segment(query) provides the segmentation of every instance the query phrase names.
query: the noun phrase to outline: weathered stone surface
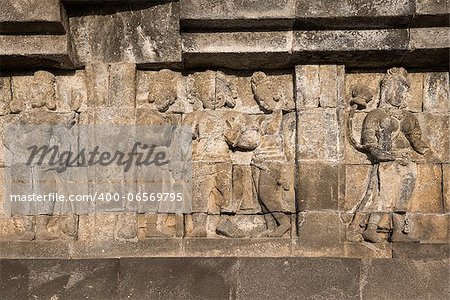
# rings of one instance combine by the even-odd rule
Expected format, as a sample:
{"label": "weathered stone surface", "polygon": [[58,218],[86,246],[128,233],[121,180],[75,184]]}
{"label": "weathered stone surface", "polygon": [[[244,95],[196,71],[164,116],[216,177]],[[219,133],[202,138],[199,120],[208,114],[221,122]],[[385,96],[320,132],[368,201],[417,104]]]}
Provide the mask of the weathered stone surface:
{"label": "weathered stone surface", "polygon": [[431,162],[450,162],[450,115],[437,115],[429,113],[424,113],[417,116],[419,120],[422,130],[423,140],[430,145],[432,152],[424,157],[416,155],[415,159],[419,160],[419,161],[424,159]]}
{"label": "weathered stone surface", "polygon": [[216,299],[235,298],[236,296],[238,270],[239,266],[236,258],[222,259],[212,259],[192,258],[185,260],[177,258],[156,259],[138,259],[122,259],[120,265],[121,274],[120,277],[121,285],[120,298],[133,299],[206,299]]}
{"label": "weathered stone surface", "polygon": [[295,0],[270,1],[258,2],[247,0],[242,1],[232,0],[223,1],[217,0],[212,1],[208,0],[181,0],[181,24],[183,28],[199,28],[203,29],[208,28],[250,28],[254,27],[259,28],[291,28],[293,24],[295,13]]}
{"label": "weathered stone surface", "polygon": [[79,112],[83,111],[87,109],[87,91],[85,73],[84,71],[77,71],[68,75],[56,76],[56,100],[57,110],[62,112],[66,112],[75,111]]}
{"label": "weathered stone surface", "polygon": [[290,60],[290,56],[292,44],[292,31],[288,31],[252,32],[246,31],[244,32],[218,32],[196,33],[182,33],[183,45],[183,59],[185,67],[189,68],[198,67],[223,67],[236,69],[281,68],[287,66]]}
{"label": "weathered stone surface", "polygon": [[368,165],[345,165],[345,200],[339,203],[339,209],[346,212],[354,212],[357,206],[363,199],[366,192],[369,179],[372,168],[372,166]]}
{"label": "weathered stone surface", "polygon": [[339,165],[320,162],[307,162],[299,161],[298,180],[298,190],[297,194],[298,200],[298,206],[300,211],[333,210],[338,210],[339,184],[342,179],[339,172],[341,168]]}
{"label": "weathered stone surface", "polygon": [[18,259],[23,260],[24,258],[33,259],[53,259],[57,258],[64,259],[68,259],[70,256],[70,247],[68,241],[42,241],[38,242],[34,241],[30,243],[26,241],[0,241],[0,258],[14,259]]}
{"label": "weathered stone surface", "polygon": [[449,26],[449,0],[416,0],[416,7],[415,14],[413,22],[413,26],[421,27],[444,26]]}
{"label": "weathered stone surface", "polygon": [[392,258],[392,252],[393,244],[389,243],[372,243],[364,242],[360,243],[348,242],[344,242],[344,253],[345,257],[354,258]]}
{"label": "weathered stone surface", "polygon": [[328,65],[304,65],[300,66],[296,66],[296,98],[297,108],[330,107],[335,107],[342,106],[344,100],[343,87],[345,73],[344,66]]}
{"label": "weathered stone surface", "polygon": [[405,26],[409,24],[413,17],[414,11],[414,0],[390,0],[381,2],[372,0],[343,0],[345,1],[336,0],[326,1],[322,0],[318,1],[298,0],[296,4],[296,10],[297,26],[316,28],[376,28],[389,26],[390,27]]}
{"label": "weathered stone surface", "polygon": [[336,161],[343,158],[343,133],[341,113],[340,111],[332,108],[317,108],[319,109],[299,110],[298,112],[297,131],[298,159],[313,159],[332,160]]}
{"label": "weathered stone surface", "polygon": [[323,256],[340,257],[344,255],[345,226],[339,212],[325,211],[310,211],[306,212],[298,213],[298,238],[293,240],[293,248],[292,250],[295,255],[316,257]]}
{"label": "weathered stone surface", "polygon": [[393,243],[393,258],[410,259],[435,260],[437,260],[449,258],[450,253],[449,250],[449,244],[433,244],[411,243]]}
{"label": "weathered stone surface", "polygon": [[348,67],[358,66],[359,67],[373,67],[390,66],[400,64],[404,56],[409,49],[409,39],[407,30],[399,29],[381,29],[377,30],[327,30],[319,31],[315,30],[307,31],[295,31],[293,42],[293,63],[306,63],[311,64],[316,63],[327,64],[325,63],[344,64]]}
{"label": "weathered stone surface", "polygon": [[442,164],[443,178],[442,176],[443,184],[443,196],[444,212],[446,213],[450,213],[450,165],[448,164],[444,164],[443,166]]}
{"label": "weathered stone surface", "polygon": [[[410,33],[410,47],[412,51],[406,55],[403,64],[413,67],[424,66],[425,64],[428,68],[437,67],[444,67],[449,60],[449,50],[450,40],[448,35],[449,27],[432,27],[430,28],[413,28],[409,29]],[[447,17],[447,23],[448,21],[448,15]]]}
{"label": "weathered stone surface", "polygon": [[422,243],[448,243],[449,238],[450,224],[450,215],[446,214],[411,214],[410,219],[411,225],[411,231],[410,235]]}
{"label": "weathered stone surface", "polygon": [[449,82],[449,72],[441,73],[425,73],[424,84],[423,109],[426,112],[432,112],[440,114],[450,113],[450,105]]}
{"label": "weathered stone surface", "polygon": [[2,274],[0,284],[0,292],[5,298],[33,299],[69,298],[72,299],[92,298],[101,299],[112,299],[117,297],[119,285],[118,279],[119,267],[119,261],[114,259],[105,259],[101,260],[4,260],[0,261],[0,273]]}
{"label": "weathered stone surface", "polygon": [[[156,4],[151,2],[143,4],[136,4],[116,5],[108,7],[78,7],[70,11],[70,29],[72,46],[74,50],[76,65],[82,66],[89,62],[101,61],[106,62],[128,62],[135,63],[141,66],[165,66],[169,67],[179,65],[181,61],[181,40],[179,32],[179,3]],[[121,34],[119,39],[117,33]]]}
{"label": "weathered stone surface", "polygon": [[9,105],[12,100],[11,81],[11,77],[7,76],[1,76],[0,79],[0,116],[4,116],[10,112],[9,107]]}
{"label": "weathered stone surface", "polygon": [[183,240],[183,247],[184,255],[198,257],[210,257],[214,256],[223,257],[265,257],[269,252],[272,256],[281,257],[291,256],[291,240],[287,238],[279,239],[268,238],[248,239],[227,239],[223,238],[209,239],[200,239],[188,238]]}
{"label": "weathered stone surface", "polygon": [[450,292],[448,282],[449,278],[448,259],[432,261],[401,259],[381,259],[377,260],[363,260],[361,267],[361,276],[366,283],[361,285],[361,299],[447,299]]}
{"label": "weathered stone surface", "polygon": [[251,298],[260,299],[272,298],[283,299],[295,299],[300,296],[309,299],[359,299],[359,274],[360,268],[358,260],[350,259],[324,259],[310,258],[296,259],[288,258],[266,259],[249,258],[240,260],[240,265],[238,295],[238,299],[247,299]]}
{"label": "weathered stone surface", "polygon": [[25,35],[21,36],[15,35],[0,35],[0,67],[3,69],[39,69],[46,68],[69,69],[74,68],[71,61],[67,35]]}
{"label": "weathered stone surface", "polygon": [[417,166],[417,175],[415,187],[412,197],[409,204],[409,211],[419,213],[436,213],[438,214],[443,212],[442,197],[441,191],[442,185],[442,174],[440,165],[423,165],[421,164]]}
{"label": "weathered stone surface", "polygon": [[47,0],[43,1],[31,0],[6,0],[2,2],[2,6],[0,9],[0,34],[61,34],[65,33],[66,22],[67,22],[64,9],[60,4],[60,0]]}

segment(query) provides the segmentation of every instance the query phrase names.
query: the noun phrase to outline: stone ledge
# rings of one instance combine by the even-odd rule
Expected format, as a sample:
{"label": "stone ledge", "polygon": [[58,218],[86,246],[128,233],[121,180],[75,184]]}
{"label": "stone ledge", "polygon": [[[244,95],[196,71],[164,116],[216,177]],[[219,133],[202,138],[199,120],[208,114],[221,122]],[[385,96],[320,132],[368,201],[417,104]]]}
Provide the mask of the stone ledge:
{"label": "stone ledge", "polygon": [[0,68],[5,69],[38,68],[48,68],[69,69],[74,67],[70,59],[70,52],[66,35],[26,35],[22,36],[6,35],[0,35]]}
{"label": "stone ledge", "polygon": [[65,299],[181,299],[247,299],[252,296],[261,299],[277,298],[286,299],[304,298],[313,299],[446,299],[449,292],[449,278],[448,260],[379,259],[317,258],[292,258],[288,257],[270,258],[140,258],[75,260],[53,259],[0,260],[0,294],[6,299],[48,299],[56,296]]}
{"label": "stone ledge", "polygon": [[0,34],[63,34],[66,32],[67,20],[64,8],[60,4],[59,0],[22,1],[10,0],[2,0],[2,5],[0,8]]}

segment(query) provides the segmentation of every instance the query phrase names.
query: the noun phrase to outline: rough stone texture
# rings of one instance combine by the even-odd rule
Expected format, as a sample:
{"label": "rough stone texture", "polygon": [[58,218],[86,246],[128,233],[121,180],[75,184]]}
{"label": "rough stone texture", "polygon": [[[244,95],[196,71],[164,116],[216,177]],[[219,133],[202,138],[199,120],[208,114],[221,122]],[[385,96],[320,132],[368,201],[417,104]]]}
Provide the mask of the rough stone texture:
{"label": "rough stone texture", "polygon": [[449,258],[450,253],[449,250],[450,244],[433,244],[411,243],[393,243],[393,258],[410,259],[433,260],[437,260]]}
{"label": "rough stone texture", "polygon": [[342,180],[340,172],[343,167],[335,164],[330,164],[319,162],[299,162],[298,179],[299,177],[298,190],[298,205],[300,211],[319,210],[338,210],[339,184]]}
{"label": "rough stone texture", "polygon": [[336,161],[342,159],[343,155],[343,136],[340,114],[338,110],[330,108],[317,108],[319,109],[303,110],[298,111],[297,135],[298,155],[298,159],[317,159],[332,160]]}
{"label": "rough stone texture", "polygon": [[0,66],[3,69],[40,68],[49,68],[68,69],[73,68],[73,64],[70,58],[70,53],[67,35],[26,35],[22,36],[14,35],[0,35]]}
{"label": "rough stone texture", "polygon": [[[410,66],[415,67],[422,66],[426,61],[427,67],[437,67],[442,66],[449,61],[449,57],[450,41],[448,33],[449,29],[448,27],[433,27],[429,28],[410,28],[410,47],[412,51],[405,56],[404,63]],[[447,23],[448,21],[448,15],[447,17]]]}
{"label": "rough stone texture", "polygon": [[[71,10],[69,14],[70,29],[72,46],[74,50],[76,66],[82,66],[89,62],[101,61],[106,62],[129,62],[136,63],[142,66],[164,66],[173,67],[179,65],[181,61],[181,41],[179,31],[179,3],[170,3],[158,5],[150,3],[144,4],[131,4],[123,6],[117,5],[106,7],[82,7]],[[121,35],[117,36],[120,31]]]}
{"label": "rough stone texture", "polygon": [[0,260],[0,292],[4,298],[33,299],[67,298],[74,299],[90,298],[101,299],[112,299],[117,297],[119,284],[118,280],[119,266],[118,260],[111,259],[105,260],[33,260]]}
{"label": "rough stone texture", "polygon": [[442,167],[443,175],[442,179],[443,185],[443,196],[444,212],[449,214],[450,210],[450,165],[445,163]]}
{"label": "rough stone texture", "polygon": [[420,213],[436,213],[438,214],[443,212],[442,196],[441,192],[442,184],[442,174],[440,165],[418,165],[417,172],[416,186],[410,203],[409,211]]}
{"label": "rough stone texture", "polygon": [[448,259],[432,261],[393,259],[395,260],[375,260],[363,261],[361,266],[362,270],[361,275],[365,283],[361,287],[361,295],[362,299],[390,299],[394,298],[399,299],[447,299],[449,292],[448,277],[449,279]]}
{"label": "rough stone texture", "polygon": [[260,68],[267,69],[282,68],[289,65],[292,41],[292,32],[288,31],[252,32],[230,32],[182,33],[183,47],[183,59],[185,67],[189,68],[202,67],[223,67],[237,69],[251,69]]}
{"label": "rough stone texture", "polygon": [[293,61],[297,63],[333,63],[344,64],[348,67],[382,67],[396,65],[401,63],[404,56],[409,49],[409,38],[407,30],[397,29],[380,29],[378,30],[327,30],[295,31],[293,41]]}
{"label": "rough stone texture", "polygon": [[297,8],[296,10],[297,26],[316,28],[376,28],[381,26],[386,27],[406,26],[411,22],[414,12],[415,0],[390,0],[386,1],[362,0],[335,0],[327,1],[321,0],[317,1],[299,0],[296,3]]}
{"label": "rough stone texture", "polygon": [[67,22],[64,9],[60,5],[60,0],[47,0],[43,1],[29,0],[4,0],[0,9],[0,34],[64,34],[66,31],[66,22]]}
{"label": "rough stone texture", "polygon": [[216,0],[211,1],[207,0],[181,0],[181,24],[183,28],[194,28],[199,29],[212,28],[216,29],[221,28],[249,28],[253,27],[260,28],[288,28],[292,27],[295,13],[295,0],[270,1],[258,2],[250,0],[228,0],[224,1]]}
{"label": "rough stone texture", "polygon": [[411,222],[411,236],[418,240],[422,243],[447,243],[450,237],[449,233],[450,221],[450,215],[446,214],[413,214],[410,216]]}
{"label": "rough stone texture", "polygon": [[449,26],[449,0],[416,0],[416,13],[415,13],[413,25],[417,25],[430,27],[435,26]]}

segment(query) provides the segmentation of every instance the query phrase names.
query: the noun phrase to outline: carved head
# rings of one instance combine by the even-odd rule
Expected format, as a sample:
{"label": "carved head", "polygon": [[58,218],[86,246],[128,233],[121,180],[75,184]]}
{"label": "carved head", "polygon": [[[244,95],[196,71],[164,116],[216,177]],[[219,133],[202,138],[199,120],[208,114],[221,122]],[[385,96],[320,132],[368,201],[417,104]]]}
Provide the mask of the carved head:
{"label": "carved head", "polygon": [[283,93],[280,88],[274,85],[269,79],[265,73],[261,72],[255,72],[251,78],[251,85],[254,97],[257,102],[264,110],[268,112],[272,112],[273,110],[282,108],[285,101],[285,97]]}
{"label": "carved head", "polygon": [[53,74],[46,71],[38,71],[34,73],[34,79],[33,86],[31,89],[32,96],[31,99],[31,105],[33,108],[37,108],[41,107],[45,105],[49,109],[56,109],[55,92],[55,77]]}
{"label": "carved head", "polygon": [[407,71],[403,68],[395,68],[395,67],[388,70],[381,82],[381,92],[380,107],[386,107],[391,106],[399,108],[403,108],[407,105],[406,101],[408,93],[410,86],[410,82],[407,76]]}
{"label": "carved head", "polygon": [[368,102],[370,102],[372,99],[374,95],[374,91],[366,86],[364,85],[359,84],[352,87],[352,98],[350,101],[350,105],[356,105],[357,109],[363,109],[367,108]]}
{"label": "carved head", "polygon": [[149,94],[148,99],[149,103],[154,103],[159,112],[163,112],[167,111],[172,104],[174,104],[177,98],[177,75],[175,72],[165,69],[158,72],[158,78],[153,82],[149,88]]}

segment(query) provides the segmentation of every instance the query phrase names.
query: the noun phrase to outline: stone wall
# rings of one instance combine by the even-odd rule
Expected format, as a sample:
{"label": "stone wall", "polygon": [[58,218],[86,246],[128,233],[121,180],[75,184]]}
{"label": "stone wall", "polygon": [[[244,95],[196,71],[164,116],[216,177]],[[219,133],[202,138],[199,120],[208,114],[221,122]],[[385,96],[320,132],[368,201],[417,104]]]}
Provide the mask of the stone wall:
{"label": "stone wall", "polygon": [[[233,0],[127,1],[113,0],[5,0],[0,10],[0,128],[15,122],[26,124],[135,125],[167,124],[188,126],[193,132],[192,214],[133,213],[129,212],[9,216],[3,206],[3,191],[0,196],[0,260],[0,271],[9,283],[17,276],[31,277],[23,283],[30,296],[39,294],[40,283],[31,278],[33,272],[42,273],[48,263],[58,262],[57,276],[87,276],[90,263],[100,264],[99,276],[117,274],[120,280],[102,295],[58,286],[39,296],[60,295],[79,297],[88,295],[100,298],[155,297],[163,284],[171,284],[167,276],[148,292],[143,285],[137,293],[122,287],[136,278],[131,269],[139,268],[149,279],[189,262],[194,271],[173,273],[181,278],[192,276],[203,281],[209,273],[217,291],[206,289],[200,294],[187,280],[180,283],[184,288],[167,296],[209,298],[212,292],[220,293],[219,298],[242,298],[304,295],[308,298],[332,299],[447,298],[449,277],[448,266],[450,230],[450,166],[449,15],[448,0],[326,0],[241,1]],[[112,173],[97,173],[93,167],[84,168],[90,180],[76,187],[89,192],[97,181],[112,179]],[[7,146],[1,139],[0,177],[12,168],[4,157]],[[331,284],[326,290],[310,291],[308,280],[314,285],[323,280]],[[102,287],[108,283],[94,279],[79,283]],[[251,270],[262,275],[255,284]],[[16,292],[0,284],[6,295]],[[269,282],[280,285],[268,289]],[[157,271],[148,273],[151,264]]]}

